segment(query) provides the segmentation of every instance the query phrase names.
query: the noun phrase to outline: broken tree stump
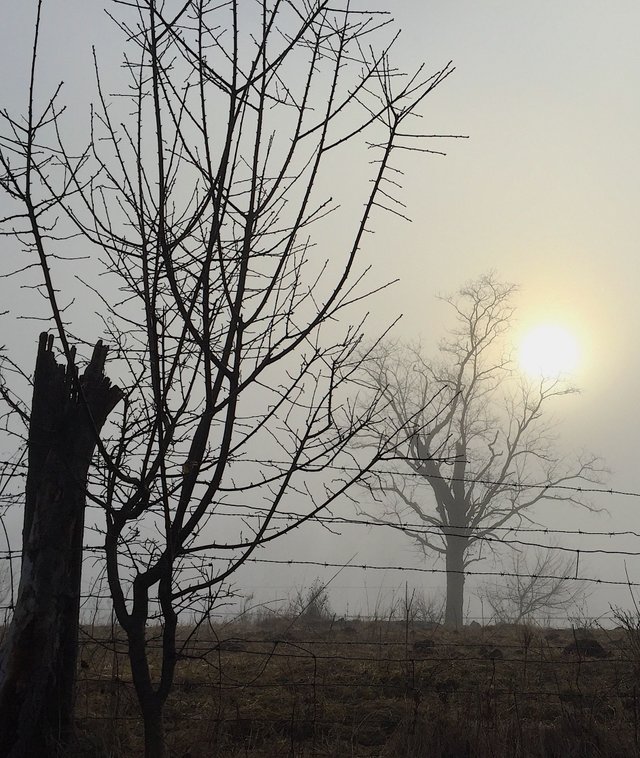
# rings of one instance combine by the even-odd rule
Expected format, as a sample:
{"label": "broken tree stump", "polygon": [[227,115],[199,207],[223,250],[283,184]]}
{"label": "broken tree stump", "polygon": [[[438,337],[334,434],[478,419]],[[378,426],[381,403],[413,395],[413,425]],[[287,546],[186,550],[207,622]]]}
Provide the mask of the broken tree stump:
{"label": "broken tree stump", "polygon": [[101,429],[109,415],[122,397],[122,392],[104,374],[107,348],[98,340],[83,374],[78,377],[73,350],[69,365],[58,364],[53,353],[53,336],[43,333],[40,337],[34,377],[28,440],[28,469],[26,483],[20,584],[13,618],[6,635],[0,658],[0,755],[11,758],[43,758],[56,755],[69,736],[72,724],[78,638],[84,520],[88,471]]}

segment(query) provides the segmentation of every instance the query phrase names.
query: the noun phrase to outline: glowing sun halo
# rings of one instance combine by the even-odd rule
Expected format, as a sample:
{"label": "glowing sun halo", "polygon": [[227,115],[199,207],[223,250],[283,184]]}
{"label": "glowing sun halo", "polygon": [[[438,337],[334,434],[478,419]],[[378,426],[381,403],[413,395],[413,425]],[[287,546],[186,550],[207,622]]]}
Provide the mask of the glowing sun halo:
{"label": "glowing sun halo", "polygon": [[530,376],[541,376],[547,378],[554,378],[571,373],[577,368],[580,356],[578,343],[573,334],[559,325],[546,324],[535,327],[525,334],[520,346],[519,356],[521,368]]}

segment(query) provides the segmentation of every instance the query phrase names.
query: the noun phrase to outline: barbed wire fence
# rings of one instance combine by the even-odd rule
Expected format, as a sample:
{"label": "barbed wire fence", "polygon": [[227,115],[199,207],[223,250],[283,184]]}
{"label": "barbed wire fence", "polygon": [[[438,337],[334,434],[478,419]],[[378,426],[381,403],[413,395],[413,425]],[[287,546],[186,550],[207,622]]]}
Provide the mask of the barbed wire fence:
{"label": "barbed wire fence", "polygon": [[[628,558],[640,556],[640,540],[637,549],[620,548],[611,545],[616,538],[640,539],[640,531],[632,529],[613,529],[599,530],[555,528],[521,522],[516,524],[491,528],[491,534],[478,535],[475,539],[478,543],[546,549],[575,556],[576,573],[562,574],[535,574],[502,570],[481,570],[465,569],[464,576],[501,578],[514,577],[551,579],[582,582],[595,585],[625,587],[632,590],[640,586],[640,582],[632,580],[628,575],[624,578],[607,578],[582,574],[577,571],[581,556],[595,555]],[[438,566],[341,562],[315,559],[274,558],[248,557],[246,563],[259,565],[305,566],[327,569],[357,569],[374,572],[378,571],[438,575],[446,574],[447,570]],[[316,513],[309,520],[309,524],[330,527],[363,527],[413,533],[436,534],[443,527],[397,518],[374,518]],[[213,511],[216,518],[235,518],[247,523],[252,519],[258,521],[268,513],[268,509],[245,503],[224,502]],[[640,498],[640,492],[612,487],[592,487],[586,488],[567,485],[540,485],[540,489],[556,489],[628,498]],[[589,547],[552,543],[539,539],[557,536],[606,540],[607,546]],[[5,528],[6,549],[0,549],[0,573],[3,564],[11,567],[10,574],[17,577],[16,565],[21,561],[20,551],[9,547],[9,537]],[[305,513],[289,511],[282,511],[270,516],[271,521],[297,522]],[[227,564],[230,558],[213,552],[202,552],[203,562]],[[104,549],[98,544],[87,544],[82,547],[85,555],[99,556]],[[108,599],[107,594],[84,593],[81,599]],[[0,611],[13,610],[13,595],[8,601],[0,603]],[[465,526],[445,525],[447,531],[454,534],[457,529],[468,530]],[[132,549],[130,553],[132,557],[143,557],[145,553]],[[87,504],[90,510],[102,510],[95,502]],[[226,548],[225,542],[218,542],[217,548]],[[519,487],[517,482],[507,486]]]}
{"label": "barbed wire fence", "polygon": [[[539,628],[486,625],[490,619],[468,615],[469,628],[459,635],[410,613],[409,577],[442,576],[447,570],[439,566],[389,562],[337,562],[312,557],[250,557],[245,562],[258,568],[279,567],[341,572],[406,576],[404,600],[399,586],[396,606],[379,613],[332,614],[312,622],[303,612],[292,616],[286,585],[261,585],[284,591],[281,606],[267,612],[223,606],[214,609],[193,634],[187,618],[179,659],[185,673],[175,683],[174,729],[215,728],[229,736],[248,729],[251,733],[281,731],[291,740],[319,739],[318,734],[344,727],[346,714],[333,711],[330,702],[351,702],[345,693],[357,693],[361,700],[402,702],[405,709],[392,723],[416,730],[421,709],[445,705],[457,713],[474,713],[475,724],[499,718],[526,719],[526,713],[541,712],[550,703],[562,713],[604,713],[601,720],[626,743],[639,745],[640,697],[635,676],[640,667],[640,624],[624,627],[614,612],[594,617],[583,615],[569,624],[566,616],[552,615],[531,619]],[[128,668],[126,641],[110,613],[109,594],[99,581],[83,593],[84,623],[82,627],[77,711],[78,723],[89,731],[99,724],[120,729],[119,724],[138,723],[133,685]],[[604,577],[579,569],[581,556],[619,557],[622,561],[640,556],[640,531],[633,529],[566,529],[521,523],[495,528],[493,535],[479,536],[479,542],[528,549],[549,548],[575,557],[575,572],[543,575],[475,568],[464,570],[467,576],[499,581],[513,576],[546,578],[639,592],[640,582],[632,575]],[[329,528],[436,532],[438,527],[400,519],[381,519],[327,513],[314,515],[310,523]],[[219,504],[214,516],[260,522],[267,510],[256,505],[225,503]],[[0,551],[1,576],[19,576],[20,551],[12,549],[8,546]],[[589,488],[602,497],[640,498],[639,492],[615,488]],[[214,567],[228,566],[229,556],[219,551],[205,551],[199,558]],[[90,539],[83,547],[87,560],[99,563],[103,547]],[[0,597],[0,609],[6,626],[13,609],[13,590]],[[285,703],[283,712],[267,714],[255,704],[267,698]],[[148,645],[161,656],[160,632],[150,629]],[[298,520],[302,514],[286,510],[275,515],[275,521]],[[586,541],[590,544],[550,544],[549,538]],[[204,711],[188,705],[194,697],[209,704]],[[349,585],[333,585],[361,591],[367,587],[349,579]],[[248,594],[259,587],[248,584],[241,589]],[[591,639],[591,648],[581,646],[582,639]],[[145,555],[132,546],[132,557]],[[599,627],[580,631],[578,625]]]}

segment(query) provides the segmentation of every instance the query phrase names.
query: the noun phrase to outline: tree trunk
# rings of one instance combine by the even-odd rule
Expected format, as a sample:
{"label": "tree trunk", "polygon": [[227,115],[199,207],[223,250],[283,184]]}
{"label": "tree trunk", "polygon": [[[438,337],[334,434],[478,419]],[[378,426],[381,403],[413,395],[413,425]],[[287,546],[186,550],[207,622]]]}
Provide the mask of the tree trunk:
{"label": "tree trunk", "polygon": [[158,698],[153,697],[141,704],[144,727],[145,758],[163,758],[167,755],[165,741],[163,717],[163,703]]}
{"label": "tree trunk", "polygon": [[52,350],[53,337],[43,333],[40,338],[34,378],[28,442],[28,468],[26,485],[20,586],[13,618],[0,655],[0,755],[10,758],[49,758],[57,753],[69,736],[72,723],[78,635],[84,519],[88,471],[101,427],[123,394],[103,375],[107,349],[98,341],[84,374],[78,379],[73,352],[71,364],[66,367],[57,363]]}
{"label": "tree trunk", "polygon": [[463,623],[464,586],[465,579],[464,570],[464,559],[468,544],[467,537],[448,535],[446,539],[446,594],[445,625],[452,628],[458,629],[462,627]]}
{"label": "tree trunk", "polygon": [[[153,687],[148,657],[148,649],[145,637],[145,617],[141,615],[136,617],[135,615],[127,620],[125,629],[128,637],[128,651],[132,676],[143,720],[144,730],[145,758],[165,758],[166,752],[163,712],[167,689],[159,686],[157,690]],[[162,670],[161,679],[168,673],[165,668],[168,662],[163,650]],[[145,605],[148,597],[144,601]]]}

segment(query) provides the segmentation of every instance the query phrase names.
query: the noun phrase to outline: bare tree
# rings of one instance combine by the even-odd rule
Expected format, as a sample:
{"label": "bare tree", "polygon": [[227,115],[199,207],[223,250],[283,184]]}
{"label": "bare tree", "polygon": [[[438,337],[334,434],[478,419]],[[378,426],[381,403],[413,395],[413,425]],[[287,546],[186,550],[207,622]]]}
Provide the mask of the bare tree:
{"label": "bare tree", "polygon": [[327,584],[316,578],[310,586],[296,588],[294,596],[290,600],[286,611],[287,615],[311,623],[330,620],[334,618],[334,614],[332,610]]}
{"label": "bare tree", "polygon": [[[128,90],[111,100],[100,77],[88,146],[76,152],[65,145],[57,91],[38,112],[34,97],[35,50],[27,117],[23,120],[4,114],[5,134],[0,145],[2,185],[17,207],[4,218],[5,230],[17,237],[41,268],[38,285],[48,301],[64,353],[70,359],[69,334],[80,326],[66,302],[60,273],[69,236],[80,235],[106,277],[87,282],[114,352],[111,370],[125,398],[99,450],[87,495],[104,513],[104,546],[109,587],[118,620],[127,636],[132,675],[144,723],[146,756],[165,756],[163,711],[181,655],[176,633],[181,612],[210,609],[219,587],[259,548],[308,521],[343,494],[387,449],[383,438],[358,471],[330,481],[323,471],[353,460],[348,443],[376,420],[381,409],[375,400],[362,412],[348,397],[347,384],[359,368],[362,322],[344,327],[341,314],[379,286],[367,286],[359,254],[376,211],[404,216],[392,155],[402,148],[430,152],[409,122],[421,102],[453,69],[448,65],[434,75],[403,76],[388,62],[393,39],[375,53],[375,41],[386,35],[387,15],[352,10],[349,2],[323,0],[240,2],[134,0],[116,3],[119,26],[127,41]],[[361,203],[340,207],[340,165],[364,147],[370,183]],[[260,520],[223,528],[218,518],[239,504],[256,509]],[[150,628],[160,626],[162,654],[157,667],[147,643]],[[300,515],[285,526],[273,517],[285,506]]]}
{"label": "bare tree", "polygon": [[516,624],[534,622],[555,613],[560,613],[567,617],[571,609],[582,604],[586,598],[587,592],[585,583],[575,577],[576,561],[574,555],[559,552],[557,547],[551,546],[544,548],[537,548],[532,557],[515,550],[504,568],[504,575],[499,582],[484,585],[480,592],[480,597],[487,602],[496,621]]}
{"label": "bare tree", "polygon": [[425,360],[419,347],[385,344],[364,362],[366,383],[388,399],[389,425],[383,424],[374,440],[375,445],[390,432],[390,427],[410,429],[397,454],[403,464],[367,478],[367,485],[375,497],[383,496],[388,512],[401,522],[417,520],[421,527],[403,529],[426,551],[433,551],[445,557],[447,576],[446,624],[456,627],[462,625],[465,572],[470,563],[480,558],[483,541],[504,525],[523,518],[528,510],[543,500],[563,501],[590,508],[582,496],[570,487],[599,477],[599,463],[592,455],[569,464],[556,452],[552,430],[543,415],[552,399],[576,391],[559,378],[528,381],[520,378],[502,342],[514,314],[511,298],[515,288],[488,275],[463,287],[457,295],[443,299],[453,309],[457,325],[440,347],[442,359],[432,362]]}

